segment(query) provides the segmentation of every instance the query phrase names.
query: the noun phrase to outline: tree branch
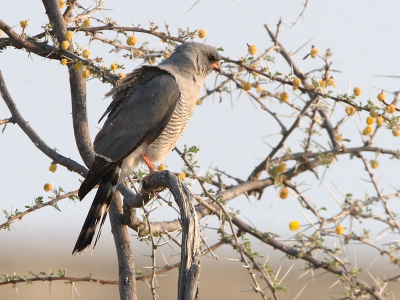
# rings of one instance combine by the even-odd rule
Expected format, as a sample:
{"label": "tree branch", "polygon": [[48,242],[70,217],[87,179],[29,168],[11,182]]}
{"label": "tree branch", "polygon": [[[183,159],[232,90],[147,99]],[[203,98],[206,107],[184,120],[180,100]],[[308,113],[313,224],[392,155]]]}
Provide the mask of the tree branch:
{"label": "tree branch", "polygon": [[[79,71],[72,66],[68,66],[71,91],[71,97],[73,124],[75,139],[78,150],[85,164],[89,167],[94,157],[93,148],[89,133],[86,103],[86,79],[84,79]],[[120,280],[119,290],[121,300],[135,300],[137,296],[136,293],[136,280],[134,276],[134,266],[132,250],[129,245],[129,238],[126,230],[126,226],[123,226],[121,217],[122,213],[122,206],[121,201],[117,203],[113,200],[110,209],[110,220],[115,241],[119,266],[119,273],[127,277],[125,280]],[[43,0],[44,5],[50,22],[54,24],[54,29],[60,45],[65,38],[66,26],[58,5],[58,1],[54,0]],[[69,50],[73,51],[72,44],[69,44]],[[119,248],[120,245],[125,245],[123,249]]]}
{"label": "tree branch", "polygon": [[26,210],[23,212],[16,214],[11,217],[7,218],[7,222],[0,224],[0,229],[7,228],[9,228],[12,223],[18,219],[18,220],[22,220],[23,217],[28,214],[44,207],[49,206],[53,206],[58,202],[66,198],[70,198],[77,194],[78,192],[79,191],[74,191],[66,194],[57,196],[56,198],[50,201],[43,203],[34,205],[30,208]]}
{"label": "tree branch", "polygon": [[114,193],[114,197],[111,203],[110,212],[109,211],[111,225],[118,259],[119,275],[119,290],[121,299],[137,300],[135,271],[134,266],[133,254],[129,234],[124,223],[122,204],[119,193]]}
{"label": "tree branch", "polygon": [[48,146],[36,133],[30,126],[28,122],[24,119],[18,110],[17,107],[9,93],[1,71],[0,72],[0,93],[11,113],[14,121],[23,131],[33,143],[39,150],[59,164],[65,166],[68,170],[76,172],[84,177],[88,170],[73,160],[69,158],[65,157],[61,155],[53,149]]}
{"label": "tree branch", "polygon": [[158,189],[161,187],[168,187],[180,209],[181,218],[180,221],[182,229],[181,261],[178,284],[178,299],[181,300],[198,299],[198,288],[200,272],[200,261],[201,253],[199,245],[200,239],[200,232],[199,225],[195,209],[193,204],[194,198],[192,194],[184,184],[180,182],[176,175],[166,170],[166,171],[151,174],[144,186],[145,189]]}

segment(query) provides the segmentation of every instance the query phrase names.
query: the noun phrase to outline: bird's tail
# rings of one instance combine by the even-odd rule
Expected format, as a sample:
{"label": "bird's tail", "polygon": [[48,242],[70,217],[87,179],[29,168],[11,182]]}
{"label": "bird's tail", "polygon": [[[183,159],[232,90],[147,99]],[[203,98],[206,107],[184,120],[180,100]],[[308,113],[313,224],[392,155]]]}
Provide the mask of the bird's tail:
{"label": "bird's tail", "polygon": [[73,250],[72,254],[78,254],[82,252],[87,250],[91,243],[93,239],[96,229],[101,218],[100,226],[93,249],[95,247],[100,236],[102,227],[106,218],[112,199],[114,193],[119,180],[121,168],[118,166],[111,170],[105,175],[101,181],[98,189],[89,211]]}

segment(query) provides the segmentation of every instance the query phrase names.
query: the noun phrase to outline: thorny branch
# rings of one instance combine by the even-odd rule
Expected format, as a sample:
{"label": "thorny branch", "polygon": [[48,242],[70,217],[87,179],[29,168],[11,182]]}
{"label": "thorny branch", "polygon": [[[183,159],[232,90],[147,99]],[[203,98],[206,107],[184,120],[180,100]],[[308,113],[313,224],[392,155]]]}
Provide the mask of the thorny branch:
{"label": "thorny branch", "polygon": [[[344,279],[350,285],[351,295],[357,297],[367,294],[376,299],[382,299],[383,291],[379,286],[367,284],[354,275],[328,246],[316,245],[315,240],[323,236],[336,235],[335,230],[328,226],[336,226],[346,218],[373,220],[381,223],[398,232],[400,228],[396,217],[389,207],[388,201],[399,196],[400,191],[390,195],[383,195],[380,186],[362,153],[376,153],[399,159],[399,151],[370,146],[378,130],[360,147],[345,147],[337,141],[335,136],[346,118],[339,121],[334,128],[331,123],[327,110],[315,104],[322,99],[331,100],[333,104],[342,103],[356,108],[359,112],[369,111],[372,107],[358,105],[343,95],[335,96],[318,87],[310,87],[306,82],[312,74],[304,74],[297,66],[292,57],[279,42],[278,38],[282,22],[280,20],[275,34],[266,24],[265,27],[274,44],[263,55],[248,62],[244,57],[236,61],[224,56],[226,64],[221,76],[223,80],[212,89],[207,89],[201,100],[213,94],[219,94],[222,102],[222,93],[233,93],[228,86],[232,81],[238,88],[243,89],[244,80],[238,76],[252,74],[262,77],[269,83],[292,86],[294,77],[301,78],[303,85],[297,88],[304,95],[309,95],[303,106],[289,101],[285,103],[297,113],[292,126],[288,129],[275,112],[268,108],[262,101],[265,97],[278,98],[277,94],[266,89],[263,97],[247,93],[261,108],[269,113],[281,127],[281,139],[259,166],[255,168],[247,181],[237,178],[236,185],[223,183],[221,174],[217,174],[218,180],[198,176],[192,165],[186,158],[184,153],[178,151],[191,173],[191,177],[199,182],[205,197],[195,196],[199,203],[196,207],[195,215],[198,219],[211,215],[229,223],[233,238],[232,245],[238,253],[253,280],[255,291],[265,298],[266,294],[256,281],[255,271],[259,272],[266,282],[274,298],[277,299],[275,286],[263,269],[259,267],[254,257],[245,249],[237,236],[241,234],[247,234],[292,257],[303,259],[314,269],[321,268]],[[124,35],[128,32],[138,32],[158,37],[163,42],[182,43],[193,36],[181,37],[172,37],[167,27],[168,34],[158,31],[156,26],[146,29],[135,27],[116,26],[111,20],[103,21],[95,19],[106,26],[84,27],[78,24],[85,18],[92,18],[97,11],[101,11],[103,5],[100,1],[93,10],[85,10],[80,14],[73,16],[73,7],[83,9],[76,1],[72,1],[62,17],[66,23],[58,21],[59,27],[30,37],[25,34],[19,35],[9,26],[0,20],[0,27],[8,37],[0,39],[0,49],[11,46],[18,49],[23,49],[42,57],[59,60],[66,57],[72,62],[81,62],[104,80],[115,83],[119,77],[112,73],[101,69],[95,62],[85,59],[71,47],[67,50],[62,50],[57,43],[53,45],[41,40],[49,35],[57,36],[60,42],[66,30],[77,32],[84,32],[91,38],[110,45],[116,48],[134,53],[137,58],[159,57],[163,56],[163,51],[150,50],[145,47],[130,47],[124,46],[116,40],[112,40],[97,36],[99,32],[113,32]],[[272,233],[264,233],[238,218],[236,214],[228,213],[225,207],[229,200],[256,190],[261,193],[268,187],[281,185],[288,187],[294,192],[302,207],[307,209],[317,220],[309,222],[316,230],[308,236],[300,233],[295,237],[297,244],[292,246],[278,241]],[[289,181],[295,177],[308,171],[314,172],[317,167],[331,164],[333,160],[342,155],[358,156],[363,162],[377,196],[353,200],[349,195],[343,195],[345,199],[340,212],[326,219],[301,190],[300,186]],[[59,154],[46,145],[22,117],[7,90],[3,78],[0,72],[0,92],[11,113],[11,118],[0,120],[0,124],[15,123],[21,128],[38,148],[57,163],[84,176],[87,171],[83,166]],[[133,214],[135,207],[140,207],[143,203],[142,197],[127,194],[128,189],[120,186],[120,190],[125,192],[124,209],[133,208],[128,214],[129,225],[140,233],[147,232],[165,235],[181,228],[179,221],[151,222],[147,218],[147,224],[141,224]],[[282,151],[295,129],[300,127],[300,120],[305,116],[311,119],[311,124],[306,128],[307,136],[304,151],[295,153]],[[285,77],[274,75],[269,68],[256,65],[267,59],[270,51],[278,51],[294,71]],[[359,241],[388,256],[392,262],[399,264],[399,259],[395,249],[398,245],[394,241],[388,250],[367,241],[366,237],[350,234],[341,234],[346,242]],[[313,145],[313,131],[316,126],[327,131],[332,148],[328,149],[316,149]],[[86,144],[81,145],[82,155],[86,164],[90,159],[91,151],[90,138],[85,133],[85,126],[74,128],[82,133],[82,139]],[[14,221],[23,217],[30,212],[52,204],[52,202],[67,198],[69,194],[37,206],[9,219],[0,228],[7,227]],[[291,161],[295,163],[293,167],[278,174],[273,174],[272,169],[276,164]],[[378,202],[382,204],[385,216],[374,215],[366,212],[370,205]],[[81,79],[70,64],[72,86],[79,86]],[[85,87],[81,86],[82,95],[72,95],[73,102],[81,97],[81,104],[85,104]],[[148,275],[152,280],[151,289],[155,290],[154,279],[157,274],[153,260],[153,273]],[[327,255],[325,260],[314,258],[313,253],[318,250]],[[86,117],[86,107],[81,105],[74,111],[82,113],[79,118]],[[325,70],[324,79],[328,76],[330,64],[326,61],[321,71]],[[218,193],[214,194],[208,191],[207,185],[218,187]],[[51,277],[46,280],[64,280],[74,282],[72,277],[59,278]],[[260,179],[261,171],[268,171],[270,177]],[[386,283],[398,280],[398,275],[382,281]],[[391,122],[390,117],[386,114],[381,114],[387,122]],[[295,22],[302,17],[308,2],[306,0],[303,11]],[[175,266],[165,266],[160,272],[168,270]],[[229,179],[236,178],[228,174],[223,174]],[[384,106],[388,106],[389,102],[383,101]],[[24,282],[22,281],[9,281],[9,283]],[[75,26],[65,26],[72,22]],[[398,125],[391,125],[390,130]],[[81,280],[92,281],[88,278]]]}

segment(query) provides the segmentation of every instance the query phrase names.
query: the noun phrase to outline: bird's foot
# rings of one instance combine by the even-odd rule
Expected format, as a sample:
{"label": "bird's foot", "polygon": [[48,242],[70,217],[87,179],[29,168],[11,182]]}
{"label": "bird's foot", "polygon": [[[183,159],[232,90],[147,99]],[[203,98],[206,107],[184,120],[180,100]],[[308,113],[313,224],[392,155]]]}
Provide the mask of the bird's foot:
{"label": "bird's foot", "polygon": [[160,172],[156,169],[157,170],[150,170],[149,174],[144,177],[143,180],[143,188],[144,188],[149,191],[154,195],[156,196],[157,195],[165,189],[162,187],[155,189],[148,189],[148,185],[151,175],[152,177],[155,173],[159,173]]}
{"label": "bird's foot", "polygon": [[[149,169],[149,174],[143,178],[144,187],[147,187],[148,183],[149,180],[152,175],[159,172],[159,171],[145,154],[141,154],[141,157],[148,167]],[[159,188],[152,190],[156,196],[157,195],[162,191],[165,189],[164,188]]]}

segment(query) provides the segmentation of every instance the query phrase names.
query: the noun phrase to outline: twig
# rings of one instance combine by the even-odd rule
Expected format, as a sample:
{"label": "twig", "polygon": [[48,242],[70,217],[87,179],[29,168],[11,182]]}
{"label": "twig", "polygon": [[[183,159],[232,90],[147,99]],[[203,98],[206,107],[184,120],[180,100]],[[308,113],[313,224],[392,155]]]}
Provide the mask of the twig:
{"label": "twig", "polygon": [[65,199],[66,198],[70,198],[78,193],[78,191],[77,190],[66,194],[58,196],[54,199],[44,203],[35,205],[28,209],[12,217],[8,218],[6,222],[0,225],[0,229],[7,228],[15,221],[18,219],[18,220],[22,220],[23,217],[30,213],[47,206],[52,206],[61,200]]}

